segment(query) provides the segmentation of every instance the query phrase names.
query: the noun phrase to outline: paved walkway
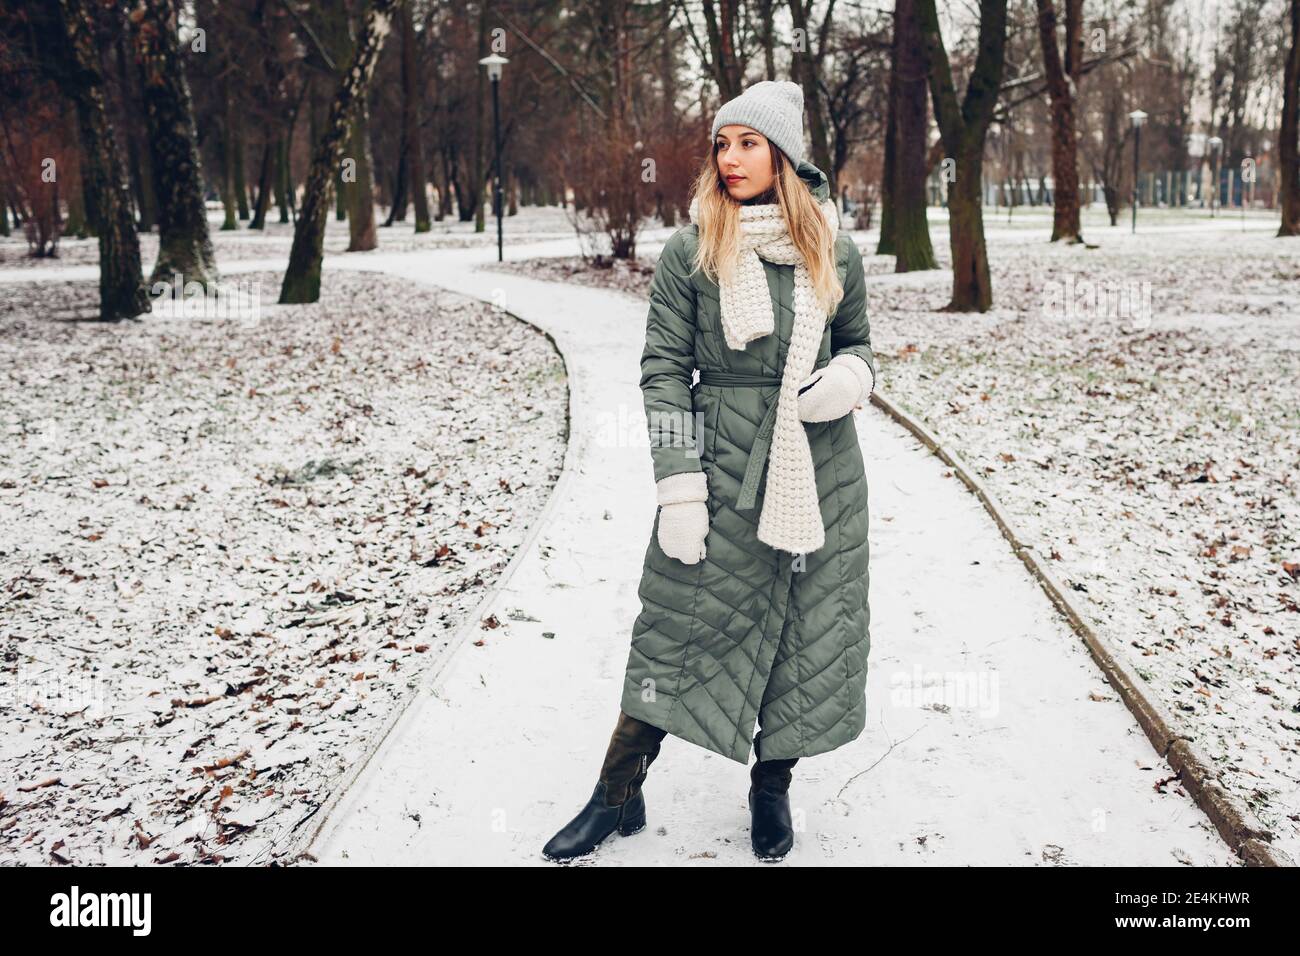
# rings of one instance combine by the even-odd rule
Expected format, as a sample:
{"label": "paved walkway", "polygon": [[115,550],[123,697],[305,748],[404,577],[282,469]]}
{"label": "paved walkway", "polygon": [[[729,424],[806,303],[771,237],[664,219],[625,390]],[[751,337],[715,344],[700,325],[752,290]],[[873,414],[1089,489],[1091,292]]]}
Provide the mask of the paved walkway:
{"label": "paved walkway", "polygon": [[[1156,784],[1172,775],[975,499],[911,436],[872,405],[856,413],[871,498],[872,649],[869,663],[867,728],[855,743],[798,764],[791,790],[797,841],[785,864],[1104,865],[1231,865],[1237,861],[1197,807],[1173,785],[1162,793]],[[311,850],[324,864],[541,864],[540,847],[588,799],[613,726],[655,502],[638,379],[646,305],[632,298],[580,286],[548,283],[472,268],[496,257],[494,248],[330,257],[324,267],[373,269],[490,300],[554,335],[570,375],[572,432],[566,471],[531,543],[488,609],[504,626],[475,632],[413,703],[327,819]],[[650,825],[632,838],[610,837],[591,864],[749,864],[746,767],[669,736],[645,786]],[[575,252],[567,240],[506,248],[510,259]],[[283,265],[259,261],[222,264],[226,274]],[[37,278],[28,270],[0,271],[0,282]]]}

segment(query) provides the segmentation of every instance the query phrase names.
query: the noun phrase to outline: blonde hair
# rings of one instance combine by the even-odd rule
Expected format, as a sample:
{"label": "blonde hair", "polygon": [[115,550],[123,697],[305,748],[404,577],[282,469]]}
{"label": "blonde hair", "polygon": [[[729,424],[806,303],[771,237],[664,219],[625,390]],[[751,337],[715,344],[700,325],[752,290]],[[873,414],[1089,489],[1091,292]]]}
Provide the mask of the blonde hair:
{"label": "blonde hair", "polygon": [[[834,239],[817,201],[781,150],[769,141],[775,175],[773,189],[792,241],[808,268],[815,296],[829,314],[839,303],[844,295],[834,261]],[[694,267],[716,283],[720,277],[732,278],[739,250],[741,204],[729,196],[715,160],[717,146],[715,141],[708,154],[692,188],[692,194],[698,201],[697,215],[699,239],[694,259]]]}

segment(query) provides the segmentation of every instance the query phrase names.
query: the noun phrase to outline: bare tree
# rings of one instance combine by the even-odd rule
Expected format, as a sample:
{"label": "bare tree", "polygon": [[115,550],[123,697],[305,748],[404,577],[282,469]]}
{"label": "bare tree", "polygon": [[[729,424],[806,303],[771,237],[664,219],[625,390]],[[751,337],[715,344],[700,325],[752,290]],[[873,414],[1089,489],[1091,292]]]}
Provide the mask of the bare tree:
{"label": "bare tree", "polygon": [[1281,220],[1278,236],[1300,236],[1300,146],[1297,141],[1300,130],[1300,0],[1290,0],[1289,9],[1291,41],[1284,72],[1282,116],[1279,133],[1278,155],[1279,159]]}
{"label": "bare tree", "polygon": [[84,161],[85,192],[89,216],[98,235],[100,276],[100,318],[112,321],[133,317],[152,311],[143,280],[139,243],[132,215],[126,176],[120,161],[114,128],[105,109],[104,78],[100,68],[96,39],[94,4],[89,0],[58,0],[64,34],[50,52],[65,92],[76,104]]}
{"label": "bare tree", "polygon": [[945,311],[987,311],[993,302],[982,216],[982,167],[985,138],[998,101],[1003,70],[1007,22],[1007,0],[980,0],[979,50],[962,101],[958,101],[948,58],[941,35],[935,0],[918,0],[918,10],[924,37],[932,102],[946,154],[956,160],[956,176],[949,189],[949,225],[953,274],[952,298]]}
{"label": "bare tree", "polygon": [[1052,132],[1053,208],[1053,229],[1050,242],[1082,243],[1080,216],[1077,135],[1075,120],[1075,107],[1079,74],[1083,51],[1082,28],[1082,0],[1065,0],[1065,51],[1063,63],[1056,36],[1057,22],[1054,0],[1037,0],[1039,30],[1050,105]]}
{"label": "bare tree", "polygon": [[835,0],[829,0],[823,19],[814,33],[810,20],[814,0],[789,0],[793,26],[803,38],[803,50],[793,50],[791,60],[793,79],[803,87],[805,111],[811,143],[811,161],[826,174],[832,196],[839,195],[835,166],[831,158],[828,137],[828,124],[822,93],[824,86],[822,75],[823,64],[828,50],[828,39],[833,27]]}
{"label": "bare tree", "polygon": [[401,17],[402,23],[401,68],[402,84],[403,160],[406,171],[406,183],[414,204],[416,233],[428,232],[431,227],[426,188],[426,178],[420,120],[420,103],[423,86],[418,56],[412,8],[413,0],[407,0],[403,3]]}
{"label": "bare tree", "polygon": [[346,153],[353,164],[354,176],[347,182],[346,199],[350,238],[346,251],[368,251],[377,248],[378,241],[376,229],[373,166],[370,142],[369,107],[363,94],[356,104]]}
{"label": "bare tree", "polygon": [[[890,247],[896,258],[895,271],[899,273],[937,268],[928,228],[925,186],[927,175],[926,155],[928,126],[926,57],[916,0],[896,0],[890,83],[890,132],[886,138],[885,168],[888,181],[882,187],[888,198],[887,209]],[[886,228],[882,217],[882,246]]]}
{"label": "bare tree", "polygon": [[352,59],[341,75],[321,137],[315,147],[300,214],[296,225],[289,263],[282,285],[279,303],[298,304],[314,302],[319,300],[324,231],[328,214],[334,173],[340,162],[353,113],[364,96],[381,48],[389,30],[392,16],[399,0],[373,0],[362,16]]}
{"label": "bare tree", "polygon": [[155,195],[158,200],[160,247],[150,282],[166,281],[179,273],[185,282],[195,281],[208,288],[218,279],[216,264],[208,229],[194,119],[189,89],[183,72],[179,50],[177,12],[174,0],[142,0],[132,14],[136,54],[143,78],[143,97],[148,125]]}
{"label": "bare tree", "polygon": [[708,46],[708,54],[705,60],[717,85],[720,101],[725,102],[739,95],[742,91],[744,64],[739,51],[739,31],[743,23],[738,0],[702,0],[701,7],[705,21]]}

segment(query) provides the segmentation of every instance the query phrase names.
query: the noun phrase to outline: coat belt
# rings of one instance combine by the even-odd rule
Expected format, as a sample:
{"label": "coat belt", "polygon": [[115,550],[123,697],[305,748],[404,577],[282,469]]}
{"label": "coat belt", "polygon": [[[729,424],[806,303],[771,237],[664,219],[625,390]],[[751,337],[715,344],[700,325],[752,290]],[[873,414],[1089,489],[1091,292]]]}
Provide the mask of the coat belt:
{"label": "coat belt", "polygon": [[[769,454],[776,418],[778,404],[777,399],[773,397],[757,432],[750,452],[740,492],[735,506],[738,511],[750,510],[754,507],[759,483]],[[719,370],[700,370],[699,384],[703,386],[736,387],[780,387],[781,377],[741,373]]]}

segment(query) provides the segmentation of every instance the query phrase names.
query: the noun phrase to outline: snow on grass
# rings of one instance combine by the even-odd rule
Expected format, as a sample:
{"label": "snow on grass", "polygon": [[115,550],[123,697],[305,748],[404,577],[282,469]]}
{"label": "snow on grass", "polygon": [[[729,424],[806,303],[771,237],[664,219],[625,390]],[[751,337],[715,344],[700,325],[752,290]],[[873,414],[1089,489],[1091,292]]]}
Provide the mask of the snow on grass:
{"label": "snow on grass", "polygon": [[[925,419],[978,470],[1039,549],[1059,562],[1058,576],[1074,589],[1101,633],[1132,663],[1180,726],[1212,760],[1222,782],[1287,853],[1300,860],[1300,683],[1297,679],[1300,494],[1295,477],[1300,461],[1300,245],[1260,236],[1189,235],[1152,243],[1123,237],[1096,250],[1027,246],[993,253],[998,308],[984,317],[939,315],[926,311],[945,298],[946,280],[926,286],[872,284],[869,305],[889,393]],[[1149,283],[1151,310],[1066,309],[1052,298],[1072,281],[1076,293],[1088,282],[1115,292]]]}
{"label": "snow on grass", "polygon": [[[271,862],[318,805],[512,557],[560,473],[567,437],[567,390],[561,358],[539,332],[471,300],[379,276],[327,271],[321,304],[273,306],[279,275],[240,276],[261,286],[261,316],[225,321],[186,318],[165,307],[139,322],[110,325],[76,320],[95,313],[96,283],[7,285],[0,314],[5,447],[0,452],[0,644],[0,718],[0,859],[23,863]],[[477,633],[490,642],[498,622],[488,620]]]}

